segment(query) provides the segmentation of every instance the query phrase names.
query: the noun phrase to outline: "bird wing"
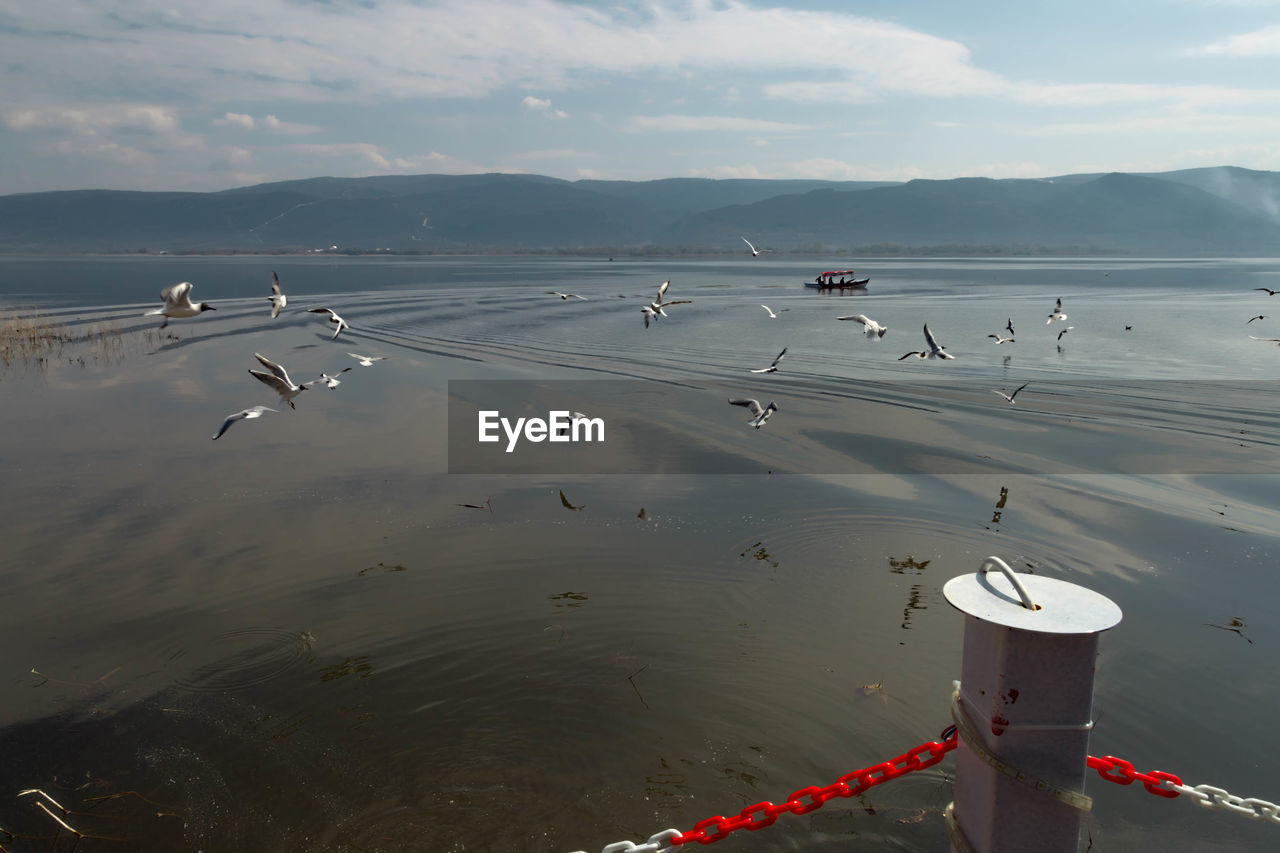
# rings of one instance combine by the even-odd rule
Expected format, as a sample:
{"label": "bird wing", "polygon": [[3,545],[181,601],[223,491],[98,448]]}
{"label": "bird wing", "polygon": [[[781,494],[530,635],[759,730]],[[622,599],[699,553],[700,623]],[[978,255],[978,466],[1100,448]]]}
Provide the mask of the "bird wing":
{"label": "bird wing", "polygon": [[1060,298],[1057,298],[1055,305],[1055,313],[1062,313],[1062,302]]}
{"label": "bird wing", "polygon": [[787,348],[784,348],[773,361],[771,365],[776,366],[783,358],[787,352]]}
{"label": "bird wing", "polygon": [[286,370],[282,366],[255,352],[254,357],[273,374],[278,378],[287,384],[292,385]]}
{"label": "bird wing", "polygon": [[193,286],[190,282],[180,282],[162,290],[160,295],[165,302],[171,305],[185,303],[189,303],[189,293]]}
{"label": "bird wing", "polygon": [[666,280],[659,286],[658,297],[656,302],[661,303],[662,299],[670,285],[670,280]]}
{"label": "bird wing", "polygon": [[1249,335],[1249,338],[1254,340],[1272,342],[1280,342],[1280,338],[1265,338]]}
{"label": "bird wing", "polygon": [[913,351],[905,354],[896,360],[903,360],[909,357],[914,356],[922,358],[927,354],[917,351]]}
{"label": "bird wing", "polygon": [[293,385],[282,380],[277,376],[259,371],[249,370],[248,372],[260,381],[274,389],[279,394],[283,395],[293,390]]}
{"label": "bird wing", "polygon": [[326,313],[333,317],[337,317],[336,313],[331,309],[326,307],[317,308],[307,309],[309,313]]}
{"label": "bird wing", "polygon": [[866,315],[860,314],[841,317],[836,318],[842,321],[854,321],[868,327],[872,325],[874,321],[870,320]]}
{"label": "bird wing", "polygon": [[729,404],[747,407],[753,416],[758,417],[763,414],[764,410],[756,399],[728,399]]}
{"label": "bird wing", "polygon": [[748,245],[752,252],[756,252],[757,251],[752,243],[743,236],[740,238]]}
{"label": "bird wing", "polygon": [[216,433],[212,438],[216,440],[222,436],[232,424],[238,420],[250,417],[249,410],[243,410],[243,411],[229,415],[224,421]]}
{"label": "bird wing", "polygon": [[1013,393],[1010,397],[1011,400],[1022,390],[1030,383],[1025,383],[1018,387]]}
{"label": "bird wing", "polygon": [[273,270],[272,277],[273,275],[272,290],[273,294],[278,297],[282,295],[282,291],[277,274]]}
{"label": "bird wing", "polygon": [[674,300],[659,303],[659,308],[680,304],[692,304],[693,300]]}
{"label": "bird wing", "polygon": [[923,328],[925,340],[931,351],[940,351],[942,348],[936,341],[931,333],[926,323]]}

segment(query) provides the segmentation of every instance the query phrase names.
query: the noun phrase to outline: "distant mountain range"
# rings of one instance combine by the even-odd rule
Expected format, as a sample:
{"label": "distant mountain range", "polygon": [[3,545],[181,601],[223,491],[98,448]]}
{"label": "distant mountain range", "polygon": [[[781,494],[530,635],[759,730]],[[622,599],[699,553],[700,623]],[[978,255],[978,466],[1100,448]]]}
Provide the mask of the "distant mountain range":
{"label": "distant mountain range", "polygon": [[1280,174],[1228,166],[1157,173],[1074,174],[1041,179],[991,179],[915,180],[901,183],[798,180],[719,180],[678,178],[641,182],[561,179],[516,174],[384,176],[293,180],[207,193],[82,190],[0,196],[0,253],[248,251],[252,252],[341,251],[452,252],[477,251],[741,252],[744,234],[758,247],[784,252],[935,250],[1010,252],[1062,251],[1176,255],[1274,255],[1280,252]]}

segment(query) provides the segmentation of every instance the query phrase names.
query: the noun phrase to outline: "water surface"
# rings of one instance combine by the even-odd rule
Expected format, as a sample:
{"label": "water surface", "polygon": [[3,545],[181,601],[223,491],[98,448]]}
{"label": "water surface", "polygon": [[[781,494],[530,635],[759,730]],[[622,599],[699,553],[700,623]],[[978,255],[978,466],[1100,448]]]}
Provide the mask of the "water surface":
{"label": "water surface", "polygon": [[[0,258],[0,308],[123,333],[111,350],[70,343],[43,363],[13,363],[0,377],[0,686],[0,775],[11,792],[38,786],[71,807],[108,793],[139,791],[172,817],[131,796],[105,801],[73,826],[159,850],[589,850],[739,809],[889,758],[940,733],[959,666],[962,619],[941,597],[942,584],[996,553],[1018,568],[1086,585],[1116,600],[1126,617],[1101,640],[1092,750],[1274,802],[1278,797],[1266,758],[1276,679],[1277,419],[1280,349],[1247,336],[1280,337],[1263,284],[1274,287],[1280,263],[1262,260],[823,260],[622,261],[512,258]],[[451,380],[533,382],[664,432],[666,453],[624,445],[608,474],[535,460],[525,473],[448,473],[460,440],[448,417]],[[952,761],[720,846],[735,850],[942,850]],[[1257,850],[1274,841],[1274,828],[1103,783],[1090,778],[1092,850]],[[256,351],[284,364],[296,380],[351,366],[338,389],[310,388],[290,409],[248,374]],[[159,290],[182,279],[218,310],[155,333]],[[853,265],[873,279],[866,294],[820,294],[799,285],[819,270]],[[30,801],[0,795],[0,828],[30,836],[51,830]],[[758,432],[724,394],[777,398],[781,411]],[[638,310],[669,277],[671,298],[692,298],[646,331]],[[925,321],[955,361],[896,360],[922,344]],[[227,414],[258,403],[281,409],[208,440]],[[875,343],[836,316],[865,312],[891,329]],[[274,268],[291,300],[274,322],[266,297]],[[336,341],[315,306],[333,306],[352,326]],[[1059,297],[1074,329],[1044,322]],[[991,392],[1031,382],[1012,407]],[[987,339],[1013,319],[1016,344]],[[347,352],[392,356],[364,369]],[[776,374],[750,375],[787,347]],[[635,387],[649,406],[625,409]],[[549,289],[588,296],[562,302]]]}

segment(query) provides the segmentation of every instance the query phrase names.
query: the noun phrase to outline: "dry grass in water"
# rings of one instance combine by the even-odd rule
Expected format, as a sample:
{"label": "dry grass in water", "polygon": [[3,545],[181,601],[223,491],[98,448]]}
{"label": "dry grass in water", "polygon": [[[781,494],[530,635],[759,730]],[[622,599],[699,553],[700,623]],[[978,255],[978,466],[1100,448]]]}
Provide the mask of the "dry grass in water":
{"label": "dry grass in water", "polygon": [[136,336],[117,321],[94,323],[82,329],[36,315],[26,316],[0,312],[0,369],[6,370],[15,366],[34,367],[43,372],[52,363],[62,360],[65,353],[67,363],[86,366],[90,363],[117,363],[139,348],[157,346],[161,338],[155,329],[141,329]]}

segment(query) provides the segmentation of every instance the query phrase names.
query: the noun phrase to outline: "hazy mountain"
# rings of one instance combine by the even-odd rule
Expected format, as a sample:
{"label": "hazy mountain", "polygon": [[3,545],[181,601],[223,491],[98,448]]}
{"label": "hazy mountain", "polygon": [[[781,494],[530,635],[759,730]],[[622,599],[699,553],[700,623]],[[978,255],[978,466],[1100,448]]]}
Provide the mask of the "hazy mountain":
{"label": "hazy mountain", "polygon": [[312,249],[434,251],[665,247],[739,252],[745,234],[758,246],[784,250],[838,250],[889,244],[923,248],[947,245],[1070,248],[1173,254],[1273,254],[1280,245],[1280,173],[1221,167],[1154,174],[1068,175],[1036,180],[973,178],[911,181],[904,183],[679,179],[638,182],[586,180],[572,182],[536,175],[426,175],[292,180],[208,193],[85,191],[18,194],[0,197],[0,252],[126,251],[292,251]]}
{"label": "hazy mountain", "polygon": [[1280,237],[1280,225],[1257,211],[1185,183],[1154,177],[1115,173],[1079,180],[999,180],[972,178],[941,181],[919,180],[897,186],[850,192],[822,190],[685,216],[661,236],[665,243],[730,245],[735,234],[748,233],[758,245],[780,247],[813,245],[857,247],[888,243],[917,246],[958,245],[1082,247],[1119,251],[1189,254],[1273,252]]}

